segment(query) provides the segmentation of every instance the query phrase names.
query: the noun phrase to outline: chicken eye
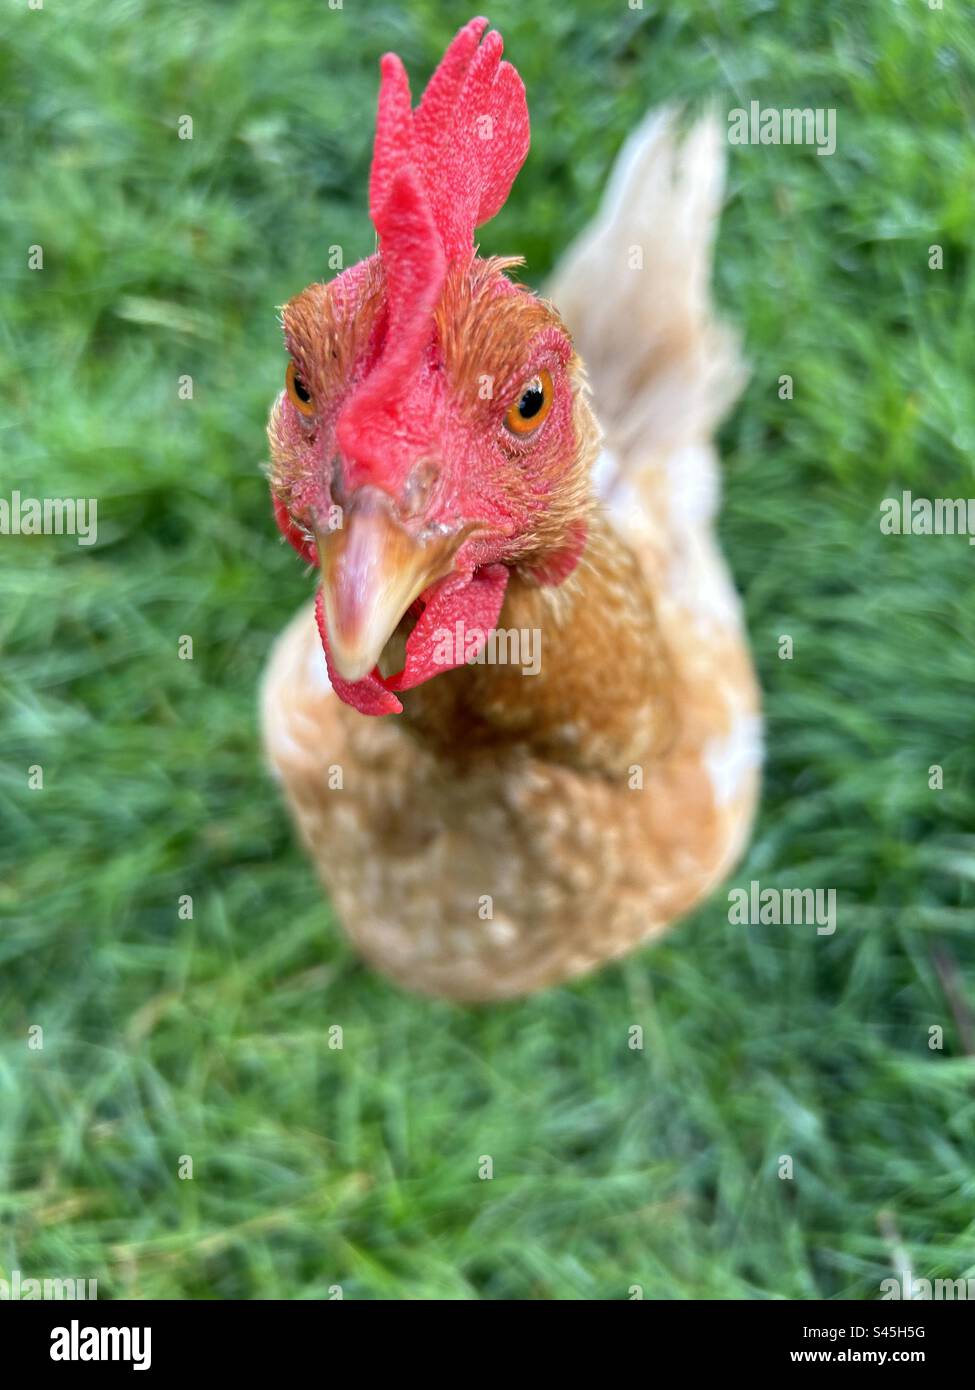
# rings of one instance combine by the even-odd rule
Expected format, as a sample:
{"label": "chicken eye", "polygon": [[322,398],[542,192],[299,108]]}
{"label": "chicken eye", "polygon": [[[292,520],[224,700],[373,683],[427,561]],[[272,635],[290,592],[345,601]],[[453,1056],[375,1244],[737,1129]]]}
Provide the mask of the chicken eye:
{"label": "chicken eye", "polygon": [[552,379],[550,373],[543,369],[524,385],[517,400],[508,409],[505,416],[505,423],[508,429],[516,435],[524,437],[536,431],[544,421],[551,407],[554,393]]}
{"label": "chicken eye", "polygon": [[315,408],[311,394],[303,381],[297,373],[294,363],[289,361],[286,373],[286,387],[289,398],[302,415],[309,417],[313,415]]}

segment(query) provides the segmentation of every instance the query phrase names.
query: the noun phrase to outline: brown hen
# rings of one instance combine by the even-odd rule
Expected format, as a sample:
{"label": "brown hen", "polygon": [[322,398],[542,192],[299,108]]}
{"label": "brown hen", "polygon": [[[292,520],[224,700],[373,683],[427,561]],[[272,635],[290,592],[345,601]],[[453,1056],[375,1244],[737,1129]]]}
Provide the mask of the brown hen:
{"label": "brown hen", "polygon": [[708,293],[711,245],[723,182],[720,135],[706,119],[681,140],[671,113],[652,115],[624,147],[600,213],[556,271],[549,293],[564,315],[508,278],[511,263],[477,258],[472,229],[498,209],[528,145],[523,91],[495,36],[474,20],[456,38],[415,113],[398,59],[385,59],[370,198],[380,251],[327,286],[311,286],[284,309],[290,376],[269,423],[275,508],[285,536],[322,571],[318,602],[304,605],[277,643],[263,684],[262,709],[267,755],[345,931],[374,966],[410,989],[467,1000],[504,999],[576,976],[661,934],[712,890],[740,856],[755,807],[760,756],[759,702],[738,603],[712,533],[719,490],[712,432],[743,379],[733,336],[713,322]]}

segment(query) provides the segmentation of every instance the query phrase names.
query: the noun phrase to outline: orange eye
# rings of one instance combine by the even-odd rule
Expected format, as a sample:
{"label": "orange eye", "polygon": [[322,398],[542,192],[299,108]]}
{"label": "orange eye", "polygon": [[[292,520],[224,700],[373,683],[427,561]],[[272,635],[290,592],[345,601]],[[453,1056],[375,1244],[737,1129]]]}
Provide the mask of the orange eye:
{"label": "orange eye", "polygon": [[524,437],[536,431],[544,421],[552,405],[554,390],[550,373],[543,369],[523,386],[518,398],[508,409],[505,416],[505,423],[508,429],[517,436]]}
{"label": "orange eye", "polygon": [[309,417],[314,414],[315,409],[311,394],[302,379],[297,373],[294,363],[289,362],[286,372],[286,388],[291,401],[302,415]]}

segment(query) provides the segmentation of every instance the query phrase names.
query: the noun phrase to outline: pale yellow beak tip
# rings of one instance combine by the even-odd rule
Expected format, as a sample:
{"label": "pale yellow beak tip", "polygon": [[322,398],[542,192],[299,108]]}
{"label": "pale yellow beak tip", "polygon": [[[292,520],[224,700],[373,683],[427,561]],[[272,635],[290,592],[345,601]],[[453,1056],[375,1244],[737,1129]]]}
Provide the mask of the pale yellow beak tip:
{"label": "pale yellow beak tip", "polygon": [[317,535],[326,625],[332,661],[341,676],[348,681],[359,681],[376,669],[386,645],[414,601],[433,583],[450,571],[459,540],[449,536],[424,544],[415,539],[393,515],[387,502],[379,496],[367,495],[354,500],[345,517],[344,527]]}

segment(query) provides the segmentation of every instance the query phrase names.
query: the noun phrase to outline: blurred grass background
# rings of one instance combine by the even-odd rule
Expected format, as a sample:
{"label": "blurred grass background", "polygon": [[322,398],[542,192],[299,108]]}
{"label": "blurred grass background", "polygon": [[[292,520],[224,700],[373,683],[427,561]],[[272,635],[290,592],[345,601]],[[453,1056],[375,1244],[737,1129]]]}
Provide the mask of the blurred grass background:
{"label": "blurred grass background", "polygon": [[[1,18],[2,494],[98,497],[98,547],[60,537],[0,538],[0,1274],[97,1276],[101,1296],[319,1297],[340,1283],[346,1297],[625,1298],[634,1283],[649,1297],[871,1297],[906,1258],[917,1277],[975,1276],[975,1063],[972,1046],[974,554],[963,538],[881,537],[879,501],[906,488],[925,496],[972,496],[975,30],[956,3],[934,12],[921,0],[826,7],[807,0],[529,6],[500,0],[489,10],[528,86],[534,146],[508,206],[480,237],[486,252],[524,252],[535,284],[594,209],[616,149],[647,107],[659,103],[836,107],[839,149],[734,148],[717,261],[717,296],[744,333],[753,380],[721,436],[727,472],[722,535],[744,597],[767,702],[769,759],[762,819],[735,884],[836,887],[839,929],[729,928],[723,892],[661,945],[578,985],[497,1009],[467,1010],[404,996],[360,965],[335,929],[260,763],[254,690],[272,639],[310,587],[276,533],[261,472],[266,412],[284,371],[275,306],[327,271],[327,247],[342,245],[347,264],[373,249],[365,192],[380,52],[399,50],[419,91],[455,28],[474,12],[467,3],[216,2],[6,0]],[[477,1180],[478,1155],[493,1155],[495,1180]],[[44,271],[27,270],[27,247],[43,245]],[[795,400],[778,400],[779,374],[794,376]],[[176,659],[180,635],[194,637],[194,661]],[[795,1180],[778,1179],[778,1155],[794,1157]],[[44,766],[44,791],[27,789],[31,764]],[[645,1028],[644,1051],[627,1049],[632,1024]],[[29,1026],[44,1027],[43,1051],[27,1049]],[[944,270],[927,268],[932,243],[944,246]],[[194,1180],[178,1180],[180,1155],[193,1156]],[[193,141],[176,138],[182,114],[194,118]],[[944,790],[929,790],[930,765],[944,767]],[[182,374],[195,380],[193,401],[177,399]],[[932,1025],[944,1027],[944,1051],[927,1047]]]}

